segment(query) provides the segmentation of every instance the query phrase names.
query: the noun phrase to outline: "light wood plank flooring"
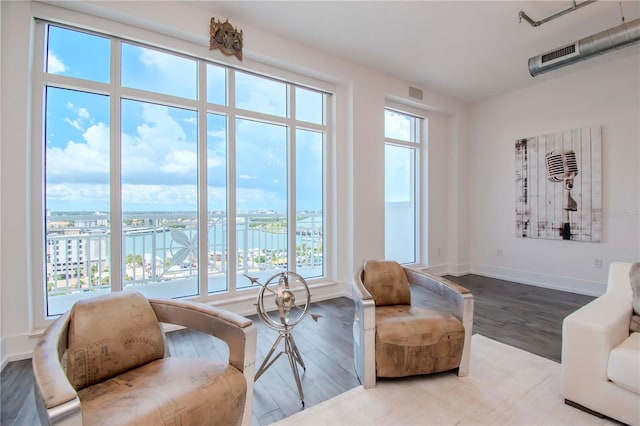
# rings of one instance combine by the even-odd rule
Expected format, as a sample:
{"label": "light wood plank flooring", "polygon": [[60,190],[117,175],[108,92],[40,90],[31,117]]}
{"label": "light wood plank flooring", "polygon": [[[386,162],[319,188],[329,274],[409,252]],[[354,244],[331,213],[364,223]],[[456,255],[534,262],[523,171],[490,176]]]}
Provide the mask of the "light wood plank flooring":
{"label": "light wood plank flooring", "polygon": [[[448,278],[468,288],[475,297],[474,332],[556,361],[560,360],[561,324],[564,317],[594,298],[473,275]],[[311,312],[322,315],[317,323],[309,317],[299,324],[294,331],[295,339],[307,368],[302,377],[303,388],[306,406],[310,407],[359,385],[353,370],[352,339],[353,303],[346,297],[312,304]],[[293,377],[287,359],[282,356],[255,384],[252,422],[257,425],[266,425],[290,415],[302,409]],[[33,377],[30,359],[8,363],[1,373],[1,426],[18,425],[38,425],[33,393]],[[167,334],[172,354],[188,356],[208,356],[224,360],[227,355],[226,346],[216,339],[198,332],[183,330]],[[252,317],[258,329],[257,366],[261,363],[277,336],[276,332],[265,327],[256,317]],[[413,298],[422,299],[425,295],[416,291]]]}

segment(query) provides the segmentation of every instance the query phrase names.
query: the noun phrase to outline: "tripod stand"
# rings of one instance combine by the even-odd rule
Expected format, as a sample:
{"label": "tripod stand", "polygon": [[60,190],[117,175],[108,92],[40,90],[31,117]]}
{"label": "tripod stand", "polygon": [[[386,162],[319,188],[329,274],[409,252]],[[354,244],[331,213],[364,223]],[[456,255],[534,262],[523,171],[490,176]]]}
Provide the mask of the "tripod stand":
{"label": "tripod stand", "polygon": [[[257,313],[266,326],[279,332],[279,334],[256,374],[255,381],[259,379],[262,375],[281,355],[286,354],[295,380],[302,405],[304,407],[304,396],[297,365],[298,363],[305,371],[306,368],[292,334],[293,328],[309,313],[310,301],[310,293],[306,281],[296,273],[287,271],[275,274],[264,284],[259,283],[257,278],[247,277],[253,282],[261,285],[257,300]],[[269,316],[264,304],[264,296],[266,290],[275,295],[275,303],[277,307],[278,321]],[[303,293],[303,302],[299,305],[295,303],[296,299],[295,292]],[[272,359],[274,353],[283,339],[285,348]],[[277,292],[267,286],[277,279],[278,281]]]}

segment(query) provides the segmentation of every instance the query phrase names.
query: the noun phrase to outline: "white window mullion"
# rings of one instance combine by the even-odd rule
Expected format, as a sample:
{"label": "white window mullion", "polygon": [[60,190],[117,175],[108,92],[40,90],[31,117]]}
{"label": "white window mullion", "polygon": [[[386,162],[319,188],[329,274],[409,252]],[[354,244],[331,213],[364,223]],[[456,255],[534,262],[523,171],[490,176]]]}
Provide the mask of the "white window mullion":
{"label": "white window mullion", "polygon": [[[45,126],[44,118],[45,104],[45,83],[42,71],[44,67],[44,55],[35,55],[33,66],[38,72],[34,72],[33,85],[33,96],[31,137],[32,141],[31,162],[32,166],[30,171],[27,175],[28,183],[32,189],[29,201],[32,205],[30,225],[35,229],[41,229],[41,232],[33,232],[31,241],[32,265],[32,274],[31,278],[38,287],[33,293],[34,323],[36,327],[45,322],[47,310],[46,305],[47,282],[46,267],[46,246],[47,242],[44,198],[40,194],[44,194],[45,186],[44,176],[45,172],[44,165],[46,138],[44,130]],[[45,52],[45,37],[46,25],[38,21],[36,28],[35,44],[34,48],[36,52]],[[44,292],[42,287],[44,282]]]}
{"label": "white window mullion", "polygon": [[[143,90],[124,87],[120,87],[120,96],[127,99],[148,103],[161,104],[166,106],[187,109],[196,109],[202,107],[202,102],[199,100],[192,100],[169,95],[158,93],[151,93]],[[206,87],[205,89],[205,97],[206,95]],[[204,104],[206,107],[206,100]]]}
{"label": "white window mullion", "polygon": [[227,118],[227,234],[227,273],[228,287],[229,291],[232,295],[236,293],[237,283],[236,277],[237,261],[237,230],[236,187],[236,116],[234,107],[235,105],[235,71],[229,69],[227,72],[227,103],[230,112]]}
{"label": "white window mullion", "polygon": [[420,191],[419,175],[418,171],[420,170],[420,161],[419,154],[420,150],[417,148],[413,148],[413,160],[411,164],[410,177],[411,175],[411,182],[412,204],[414,227],[414,232],[416,240],[414,243],[414,263],[419,263],[420,259],[420,222],[420,214],[419,205],[421,199],[419,189]]}
{"label": "white window mullion", "polygon": [[288,269],[295,271],[297,266],[296,240],[297,220],[296,191],[296,129],[295,114],[296,108],[295,89],[292,85],[287,85],[288,106],[287,123],[287,179],[288,183],[287,190],[287,198],[288,248]]}
{"label": "white window mullion", "polygon": [[83,90],[98,94],[110,95],[110,92],[112,85],[110,84],[87,80],[80,79],[62,75],[50,74],[45,74],[46,81],[48,86],[72,90]]}
{"label": "white window mullion", "polygon": [[120,41],[112,40],[111,45],[111,57],[110,84],[111,88],[110,103],[110,211],[111,246],[110,282],[112,291],[118,291],[123,289],[124,278],[123,263],[123,230],[121,176],[121,92],[120,88],[121,48]]}
{"label": "white window mullion", "polygon": [[206,63],[199,60],[198,65],[198,177],[198,234],[199,238],[198,247],[198,267],[199,289],[199,297],[205,297],[208,293],[208,249],[209,245],[208,236],[208,225],[209,221],[208,202],[208,171],[207,162],[208,158],[207,133],[207,100]]}
{"label": "white window mullion", "polygon": [[[330,172],[330,164],[337,168],[337,161],[334,157],[334,154],[337,149],[334,144],[335,136],[335,130],[333,121],[334,113],[334,98],[328,95],[323,95],[323,121],[325,128],[323,132],[323,163],[322,167],[323,175],[323,214],[322,218],[323,228],[323,276],[331,275],[327,263],[331,266],[334,273],[336,270],[336,263],[333,258],[330,262],[329,257],[328,247],[335,247],[334,242],[338,240],[335,238],[337,227],[337,216],[334,206],[337,202],[337,175]],[[328,195],[333,193],[333,197]],[[334,248],[333,253],[337,252]]]}
{"label": "white window mullion", "polygon": [[418,264],[421,263],[422,255],[421,238],[422,234],[421,208],[422,200],[428,198],[422,195],[421,175],[422,163],[421,153],[423,149],[422,124],[425,120],[422,118],[418,118],[415,123],[414,131],[415,133],[414,140],[418,143],[415,147],[412,175],[413,188],[412,189],[413,194],[414,226],[417,241],[414,244],[415,257],[414,261]]}

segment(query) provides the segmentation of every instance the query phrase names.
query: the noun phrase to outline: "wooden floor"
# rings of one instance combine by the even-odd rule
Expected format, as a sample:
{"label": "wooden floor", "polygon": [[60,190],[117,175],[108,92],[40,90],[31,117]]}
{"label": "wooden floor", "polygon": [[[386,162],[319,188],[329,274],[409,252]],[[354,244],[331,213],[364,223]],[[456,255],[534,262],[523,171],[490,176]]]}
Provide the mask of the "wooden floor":
{"label": "wooden floor", "polygon": [[[561,335],[561,324],[564,317],[594,298],[473,275],[448,278],[468,288],[475,295],[474,332],[556,361],[560,361]],[[310,407],[359,385],[353,370],[352,342],[353,304],[347,297],[312,304],[311,312],[323,316],[316,322],[309,317],[296,327],[294,337],[307,368],[301,377],[306,407]],[[252,424],[266,425],[288,416],[302,409],[294,379],[286,358],[282,357],[255,383]],[[1,425],[38,425],[33,393],[33,377],[30,359],[8,363],[1,373]],[[207,335],[187,330],[168,333],[168,342],[173,354],[185,356],[206,356],[225,359],[227,352],[225,345]],[[277,336],[276,332],[265,327],[257,318],[252,317],[258,329],[257,367],[261,363]],[[416,291],[414,300],[422,299],[424,294]]]}

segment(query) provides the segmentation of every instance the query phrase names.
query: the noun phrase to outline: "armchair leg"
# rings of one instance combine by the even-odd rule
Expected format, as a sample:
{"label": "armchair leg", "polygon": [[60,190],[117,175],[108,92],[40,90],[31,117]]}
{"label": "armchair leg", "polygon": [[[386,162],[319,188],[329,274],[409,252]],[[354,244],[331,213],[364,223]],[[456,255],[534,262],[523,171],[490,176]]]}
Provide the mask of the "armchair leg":
{"label": "armchair leg", "polygon": [[242,421],[243,426],[252,425],[253,390],[254,386],[254,379],[257,343],[257,329],[252,324],[246,331],[246,338],[244,352],[244,363],[243,374],[247,383],[247,394],[246,392],[244,411]]}

